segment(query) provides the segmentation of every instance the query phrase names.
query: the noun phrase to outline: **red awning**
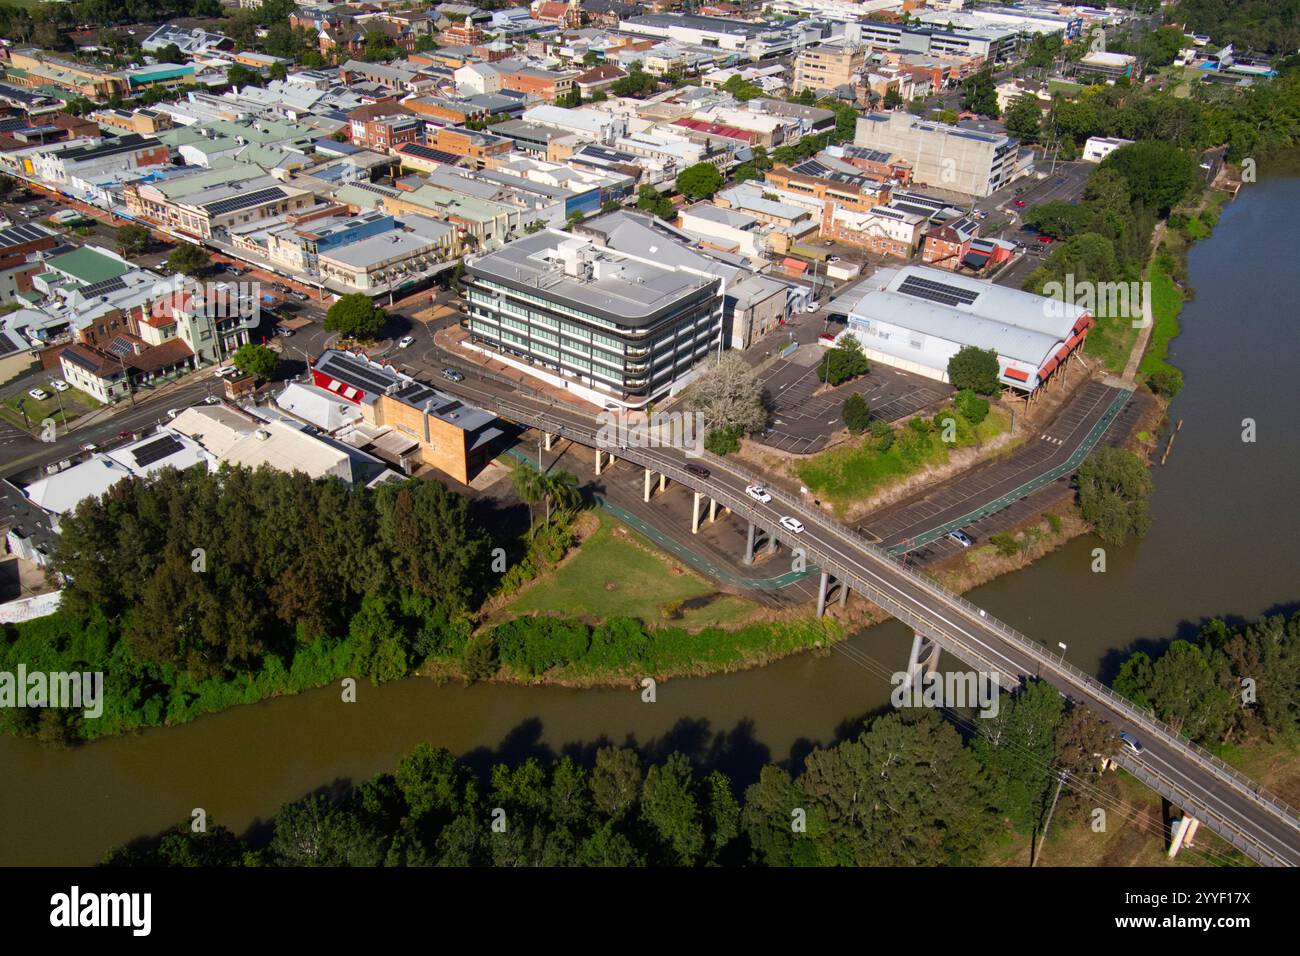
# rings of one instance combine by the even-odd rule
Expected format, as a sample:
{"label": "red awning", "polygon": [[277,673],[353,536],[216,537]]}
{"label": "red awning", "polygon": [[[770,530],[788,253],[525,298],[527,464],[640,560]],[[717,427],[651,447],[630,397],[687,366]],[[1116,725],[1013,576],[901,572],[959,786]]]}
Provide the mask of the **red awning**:
{"label": "red awning", "polygon": [[1005,377],[1015,379],[1019,381],[1026,382],[1028,381],[1028,373],[1016,368],[1007,367],[1003,373]]}

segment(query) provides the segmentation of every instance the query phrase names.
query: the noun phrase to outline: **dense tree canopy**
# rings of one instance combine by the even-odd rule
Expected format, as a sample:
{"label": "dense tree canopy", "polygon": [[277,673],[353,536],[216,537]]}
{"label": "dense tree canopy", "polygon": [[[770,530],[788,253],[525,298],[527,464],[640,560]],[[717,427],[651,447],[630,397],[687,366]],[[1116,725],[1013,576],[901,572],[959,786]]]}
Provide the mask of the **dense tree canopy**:
{"label": "dense tree canopy", "polygon": [[949,359],[947,370],[950,383],[959,390],[970,390],[982,395],[994,394],[999,388],[1000,365],[996,351],[980,349],[974,346],[965,346]]}
{"label": "dense tree canopy", "polygon": [[1080,509],[1084,518],[1092,524],[1099,537],[1108,544],[1123,545],[1130,536],[1140,538],[1144,536],[1150,525],[1147,500],[1153,488],[1151,476],[1143,461],[1134,454],[1123,449],[1104,447],[1095,450],[1080,466],[1077,478]]}

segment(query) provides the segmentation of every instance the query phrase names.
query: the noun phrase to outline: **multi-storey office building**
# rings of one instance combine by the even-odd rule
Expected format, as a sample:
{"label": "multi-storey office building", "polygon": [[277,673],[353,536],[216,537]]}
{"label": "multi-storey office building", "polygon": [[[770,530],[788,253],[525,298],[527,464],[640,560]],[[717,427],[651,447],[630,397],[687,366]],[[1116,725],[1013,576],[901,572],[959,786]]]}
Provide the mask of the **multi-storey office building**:
{"label": "multi-storey office building", "polygon": [[1012,180],[1030,171],[1032,154],[1020,148],[1018,140],[1004,135],[928,121],[907,113],[885,112],[868,114],[858,119],[854,145],[890,153],[911,164],[914,181],[974,196],[987,196]]}
{"label": "multi-storey office building", "polygon": [[512,242],[495,252],[467,260],[469,327],[473,344],[492,348],[511,364],[596,402],[638,408],[678,387],[693,369],[722,348],[724,279],[700,269],[657,263],[653,246],[634,256],[555,230],[544,230]]}

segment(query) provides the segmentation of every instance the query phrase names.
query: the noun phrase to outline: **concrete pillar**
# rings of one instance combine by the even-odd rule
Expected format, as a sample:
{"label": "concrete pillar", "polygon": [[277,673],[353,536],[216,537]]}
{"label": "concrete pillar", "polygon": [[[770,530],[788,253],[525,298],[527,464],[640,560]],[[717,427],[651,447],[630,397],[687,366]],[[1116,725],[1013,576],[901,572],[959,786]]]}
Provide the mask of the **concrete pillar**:
{"label": "concrete pillar", "polygon": [[778,542],[775,534],[771,532],[767,532],[767,543],[765,553],[769,555],[775,554],[778,546]]}
{"label": "concrete pillar", "polygon": [[1195,846],[1194,841],[1194,837],[1200,825],[1199,819],[1190,816],[1188,826],[1184,836],[1183,845],[1190,848]]}
{"label": "concrete pillar", "polygon": [[819,618],[824,615],[826,603],[829,577],[828,573],[823,570],[820,575],[820,581],[819,585],[816,616]]}
{"label": "concrete pillar", "polygon": [[651,489],[652,473],[651,469],[647,467],[644,472],[643,500],[649,503],[651,496]]}
{"label": "concrete pillar", "polygon": [[748,525],[746,549],[743,563],[748,566],[754,563],[755,528],[753,523],[749,521]]}
{"label": "concrete pillar", "polygon": [[544,450],[550,452],[552,447],[553,434],[548,432],[543,432],[544,442]]}
{"label": "concrete pillar", "polygon": [[661,492],[665,491],[667,481],[666,474],[661,472],[659,478],[659,491]]}
{"label": "concrete pillar", "polygon": [[692,534],[698,533],[700,521],[700,504],[702,493],[696,490],[694,493],[692,523]]}
{"label": "concrete pillar", "polygon": [[601,474],[602,464],[602,452],[600,448],[595,448],[595,474],[598,478]]}
{"label": "concrete pillar", "polygon": [[709,511],[709,523],[711,524],[716,520],[717,512],[717,503],[715,499],[710,498]]}
{"label": "concrete pillar", "polygon": [[1170,846],[1168,852],[1168,857],[1172,859],[1176,856],[1183,843],[1192,818],[1185,814],[1183,817],[1173,821],[1171,825],[1171,837]]}
{"label": "concrete pillar", "polygon": [[934,673],[938,668],[940,653],[939,645],[915,631],[907,669],[907,681],[906,686],[910,689],[913,685],[918,675]]}
{"label": "concrete pillar", "polygon": [[839,606],[842,608],[846,607],[849,590],[847,583],[843,581],[839,581]]}

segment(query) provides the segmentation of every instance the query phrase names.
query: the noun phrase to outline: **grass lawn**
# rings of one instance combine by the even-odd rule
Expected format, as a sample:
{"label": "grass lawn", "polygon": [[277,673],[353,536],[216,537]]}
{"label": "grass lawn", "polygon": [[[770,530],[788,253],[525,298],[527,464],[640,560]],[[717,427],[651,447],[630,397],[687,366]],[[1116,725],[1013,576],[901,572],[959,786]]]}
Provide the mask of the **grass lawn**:
{"label": "grass lawn", "polygon": [[1151,287],[1153,326],[1147,348],[1139,364],[1139,373],[1145,375],[1167,366],[1166,357],[1169,343],[1180,331],[1179,317],[1184,301],[1184,295],[1167,272],[1161,268],[1158,260],[1147,270]]}
{"label": "grass lawn", "polygon": [[635,617],[652,626],[670,624],[689,628],[737,624],[758,606],[751,601],[723,593],[698,608],[683,609],[679,618],[666,618],[663,613],[682,602],[717,594],[715,589],[691,572],[675,573],[673,564],[612,517],[598,510],[599,527],[582,545],[578,553],[568,560],[549,578],[528,589],[505,609],[511,615],[555,612],[596,621],[618,616]]}
{"label": "grass lawn", "polygon": [[1089,331],[1083,348],[1088,355],[1101,361],[1110,372],[1119,373],[1123,371],[1138,336],[1139,331],[1135,326],[1132,318],[1125,316],[1094,316],[1095,326]]}
{"label": "grass lawn", "polygon": [[1076,93],[1085,88],[1082,84],[1066,81],[1053,79],[1048,81],[1048,93],[1062,92],[1068,94]]}
{"label": "grass lawn", "polygon": [[927,466],[947,463],[950,448],[981,444],[1009,429],[1010,415],[994,407],[980,425],[972,428],[948,406],[936,413],[935,420],[950,416],[957,422],[956,440],[950,444],[943,441],[939,431],[917,437],[912,434],[910,424],[897,429],[894,444],[886,451],[880,451],[874,438],[867,436],[848,447],[835,448],[800,462],[795,469],[801,480],[817,498],[830,502],[838,513]]}
{"label": "grass lawn", "polygon": [[[51,418],[63,425],[88,411],[101,407],[101,403],[89,395],[77,389],[70,389],[61,393],[55,393],[48,378],[33,386],[41,388],[50,396],[45,401],[38,401],[29,395],[25,391],[0,403],[0,416],[20,427],[25,427],[22,412],[17,404],[22,401],[32,429],[38,428],[41,422],[47,418]],[[50,378],[58,377],[51,372]],[[62,401],[62,413],[59,409]]]}

